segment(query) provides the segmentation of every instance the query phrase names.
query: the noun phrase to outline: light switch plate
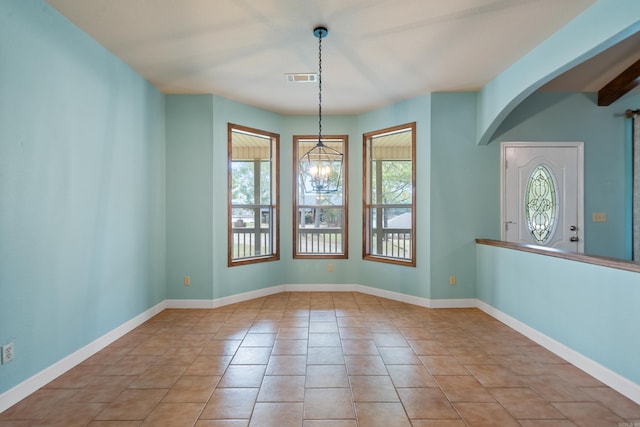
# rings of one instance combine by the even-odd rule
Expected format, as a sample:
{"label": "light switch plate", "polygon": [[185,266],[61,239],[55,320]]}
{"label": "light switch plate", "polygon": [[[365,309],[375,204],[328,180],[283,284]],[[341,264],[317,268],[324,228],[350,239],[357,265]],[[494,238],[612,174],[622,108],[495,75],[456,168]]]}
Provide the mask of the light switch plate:
{"label": "light switch plate", "polygon": [[592,214],[592,218],[593,222],[606,222],[606,213],[602,212],[595,212]]}

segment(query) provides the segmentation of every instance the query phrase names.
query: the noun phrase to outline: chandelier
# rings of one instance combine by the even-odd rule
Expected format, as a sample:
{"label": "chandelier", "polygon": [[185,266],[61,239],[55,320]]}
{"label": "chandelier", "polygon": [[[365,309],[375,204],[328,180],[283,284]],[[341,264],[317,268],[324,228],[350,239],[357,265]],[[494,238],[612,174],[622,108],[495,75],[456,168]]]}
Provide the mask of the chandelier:
{"label": "chandelier", "polygon": [[330,193],[334,193],[339,191],[342,172],[343,153],[323,143],[322,130],[322,39],[327,36],[328,32],[327,27],[316,27],[313,31],[314,36],[318,38],[318,132],[318,137],[317,144],[300,158],[299,163],[300,177],[305,193],[325,194]]}

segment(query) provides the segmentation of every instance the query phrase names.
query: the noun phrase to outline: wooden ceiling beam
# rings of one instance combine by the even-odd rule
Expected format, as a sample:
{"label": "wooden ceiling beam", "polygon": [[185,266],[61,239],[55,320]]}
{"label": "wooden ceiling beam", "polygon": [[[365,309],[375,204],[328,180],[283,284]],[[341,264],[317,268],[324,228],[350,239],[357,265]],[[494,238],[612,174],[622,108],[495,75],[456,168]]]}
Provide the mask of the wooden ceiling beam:
{"label": "wooden ceiling beam", "polygon": [[598,91],[598,95],[597,106],[609,106],[625,94],[640,84],[640,59],[633,64]]}

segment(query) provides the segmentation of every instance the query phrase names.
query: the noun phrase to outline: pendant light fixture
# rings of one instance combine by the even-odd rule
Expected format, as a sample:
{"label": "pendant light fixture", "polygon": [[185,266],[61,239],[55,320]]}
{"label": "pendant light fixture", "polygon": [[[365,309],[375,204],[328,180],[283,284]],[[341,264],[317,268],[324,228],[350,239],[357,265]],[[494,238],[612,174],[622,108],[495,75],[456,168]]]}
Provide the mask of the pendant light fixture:
{"label": "pendant light fixture", "polygon": [[341,176],[342,174],[343,153],[323,143],[322,130],[322,39],[328,35],[328,31],[326,27],[316,27],[313,31],[314,36],[318,38],[318,108],[318,139],[316,145],[300,158],[299,165],[301,183],[304,187],[306,193],[324,194],[337,192],[340,187]]}

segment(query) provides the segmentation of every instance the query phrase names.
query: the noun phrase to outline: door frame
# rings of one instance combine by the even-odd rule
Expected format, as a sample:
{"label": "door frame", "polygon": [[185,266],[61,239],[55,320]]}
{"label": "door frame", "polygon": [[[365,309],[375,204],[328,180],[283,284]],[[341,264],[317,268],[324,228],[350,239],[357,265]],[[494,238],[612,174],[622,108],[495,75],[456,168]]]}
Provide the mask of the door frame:
{"label": "door frame", "polygon": [[507,148],[517,148],[522,147],[531,148],[535,147],[546,148],[576,148],[578,157],[577,185],[578,221],[578,253],[584,253],[584,231],[585,226],[584,215],[584,142],[570,141],[556,142],[544,141],[546,142],[528,141],[502,141],[500,148],[500,239],[506,242],[506,154]]}

